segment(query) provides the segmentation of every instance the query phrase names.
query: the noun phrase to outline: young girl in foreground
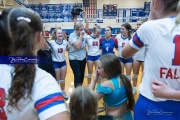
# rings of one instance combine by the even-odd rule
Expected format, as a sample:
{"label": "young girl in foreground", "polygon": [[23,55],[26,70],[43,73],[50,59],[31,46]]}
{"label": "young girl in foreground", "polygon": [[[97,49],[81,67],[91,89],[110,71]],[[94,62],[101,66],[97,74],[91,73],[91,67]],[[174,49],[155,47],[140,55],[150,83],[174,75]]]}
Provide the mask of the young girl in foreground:
{"label": "young girl in foreground", "polygon": [[[98,98],[99,99],[103,98],[103,99],[105,103],[105,111],[106,115],[114,117],[112,118],[115,119],[120,119],[132,120],[133,118],[131,112],[133,109],[135,101],[133,96],[131,83],[130,82],[128,79],[122,72],[120,61],[118,57],[113,54],[108,54],[103,56],[99,59],[97,68],[95,72],[94,73],[94,80],[92,80],[90,85],[89,87],[94,90],[96,83],[98,84],[95,92]],[[106,78],[107,80],[100,82],[100,81],[99,77],[104,78],[102,79]]]}
{"label": "young girl in foreground", "polygon": [[70,105],[69,103],[70,113],[71,115],[70,116],[71,120],[97,120],[98,103],[97,97],[94,92],[87,87],[83,86],[80,86],[75,89],[75,90],[72,94],[70,98]]}

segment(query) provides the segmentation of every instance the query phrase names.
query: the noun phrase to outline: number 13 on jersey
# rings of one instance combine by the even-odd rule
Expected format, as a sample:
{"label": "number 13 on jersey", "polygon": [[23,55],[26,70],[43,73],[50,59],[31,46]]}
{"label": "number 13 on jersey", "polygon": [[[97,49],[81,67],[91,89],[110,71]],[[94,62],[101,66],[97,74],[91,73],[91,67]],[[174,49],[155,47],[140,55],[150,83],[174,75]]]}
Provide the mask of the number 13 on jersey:
{"label": "number 13 on jersey", "polygon": [[1,88],[0,89],[0,120],[7,120],[7,118],[4,110],[5,102],[5,90]]}
{"label": "number 13 on jersey", "polygon": [[175,36],[173,43],[174,42],[175,43],[175,47],[174,58],[172,61],[172,65],[175,65],[180,66],[180,35],[179,35]]}

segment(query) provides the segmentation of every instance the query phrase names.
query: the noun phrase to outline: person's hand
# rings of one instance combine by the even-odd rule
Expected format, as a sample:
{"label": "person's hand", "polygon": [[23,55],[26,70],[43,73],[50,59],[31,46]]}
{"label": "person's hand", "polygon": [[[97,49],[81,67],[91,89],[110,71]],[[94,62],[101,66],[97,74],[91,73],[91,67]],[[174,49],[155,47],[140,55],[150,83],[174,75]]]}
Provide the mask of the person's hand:
{"label": "person's hand", "polygon": [[83,10],[83,18],[84,18],[88,17],[86,15],[86,11]]}
{"label": "person's hand", "polygon": [[163,98],[172,99],[171,97],[171,93],[172,95],[174,91],[174,89],[173,89],[164,83],[160,81],[155,80],[155,81],[152,82],[152,92],[155,97]]}
{"label": "person's hand", "polygon": [[80,32],[80,37],[83,37],[85,32],[83,31]]}
{"label": "person's hand", "polygon": [[98,81],[99,78],[99,74],[97,70],[95,70],[94,73],[94,80]]}

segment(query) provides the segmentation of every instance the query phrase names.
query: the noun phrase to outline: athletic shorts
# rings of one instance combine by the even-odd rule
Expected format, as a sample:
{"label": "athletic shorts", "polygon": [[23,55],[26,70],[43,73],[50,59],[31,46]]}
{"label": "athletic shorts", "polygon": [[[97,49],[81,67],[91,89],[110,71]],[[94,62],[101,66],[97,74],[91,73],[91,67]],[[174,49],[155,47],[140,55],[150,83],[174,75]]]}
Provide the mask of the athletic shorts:
{"label": "athletic shorts", "polygon": [[174,101],[170,100],[164,101],[155,101],[149,100],[149,99],[145,97],[140,94],[138,99],[135,105],[134,112],[134,120],[180,120],[180,101]]}
{"label": "athletic shorts", "polygon": [[100,57],[100,55],[96,56],[89,56],[88,54],[87,60],[91,61],[95,61],[99,59]]}
{"label": "athletic shorts", "polygon": [[133,61],[136,61],[140,63],[143,63],[144,61],[137,60],[133,59]]}
{"label": "athletic shorts", "polygon": [[60,68],[64,66],[66,66],[66,62],[65,61],[61,62],[57,62],[53,61],[53,65],[54,69],[56,69]]}
{"label": "athletic shorts", "polygon": [[132,57],[128,59],[125,59],[121,57],[119,57],[120,61],[125,64],[128,63],[132,63],[133,61]]}

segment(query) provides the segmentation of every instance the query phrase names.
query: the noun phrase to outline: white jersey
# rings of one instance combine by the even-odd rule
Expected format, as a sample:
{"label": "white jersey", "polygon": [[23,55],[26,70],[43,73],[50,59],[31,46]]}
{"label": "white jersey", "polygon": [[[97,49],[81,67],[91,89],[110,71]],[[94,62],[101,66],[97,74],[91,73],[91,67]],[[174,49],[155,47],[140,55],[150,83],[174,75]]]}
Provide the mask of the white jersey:
{"label": "white jersey", "polygon": [[175,18],[165,18],[163,19],[149,21],[143,24],[137,31],[133,38],[130,42],[130,45],[134,48],[138,50],[142,47],[145,46],[145,50],[144,71],[144,75],[142,81],[139,88],[140,94],[141,94],[151,100],[156,101],[164,101],[168,99],[154,97],[152,93],[152,88],[151,84],[153,80],[157,80],[161,81],[165,83],[172,88],[176,90],[180,90],[180,25],[178,26],[175,25]]}
{"label": "white jersey", "polygon": [[55,40],[53,40],[49,42],[52,47],[53,51],[52,52],[52,60],[56,62],[62,62],[66,60],[65,56],[65,52],[67,47],[67,41],[66,40],[62,40],[62,41],[63,42],[59,43]]}
{"label": "white jersey", "polygon": [[97,56],[101,54],[100,47],[100,38],[99,37],[95,38],[90,35],[87,35],[85,38],[85,40],[88,46],[88,51],[87,52],[89,56]]}
{"label": "white jersey", "polygon": [[129,37],[124,38],[123,39],[122,34],[118,34],[116,37],[116,38],[118,42],[118,56],[121,57],[122,57],[121,53],[122,55],[122,49],[127,42],[129,41]]}
{"label": "white jersey", "polygon": [[[33,85],[31,96],[30,95],[31,99],[20,99],[18,103],[18,107],[20,111],[15,108],[11,108],[8,106],[8,100],[3,98],[8,98],[8,91],[11,85],[11,81],[12,79],[10,71],[14,68],[13,66],[5,65],[0,65],[0,78],[1,76],[0,83],[0,120],[2,116],[6,114],[3,113],[6,113],[7,120],[45,120],[57,114],[62,112],[67,111],[66,107],[64,103],[64,100],[62,96],[60,88],[57,83],[55,79],[48,73],[41,69],[36,66],[36,74],[34,82],[34,87]],[[11,112],[7,111],[11,109]]]}

